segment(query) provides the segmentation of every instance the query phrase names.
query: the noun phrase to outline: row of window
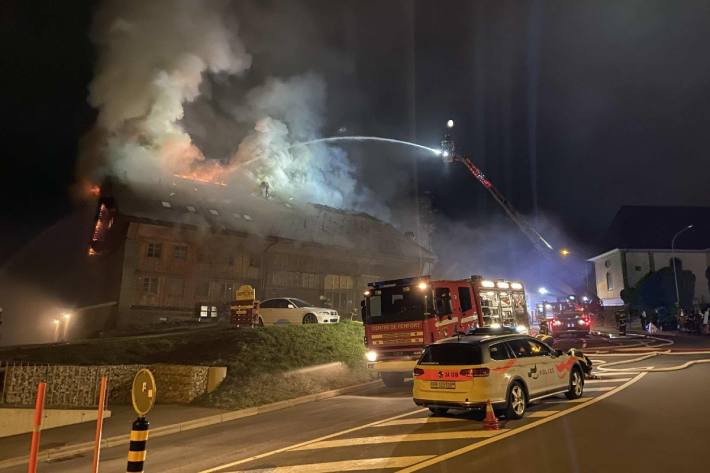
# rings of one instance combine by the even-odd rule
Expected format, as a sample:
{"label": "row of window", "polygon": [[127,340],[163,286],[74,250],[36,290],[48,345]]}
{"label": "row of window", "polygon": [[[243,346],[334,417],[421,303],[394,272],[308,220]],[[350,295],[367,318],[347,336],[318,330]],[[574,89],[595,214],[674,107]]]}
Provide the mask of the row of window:
{"label": "row of window", "polygon": [[[276,271],[270,274],[269,280],[272,285],[279,287],[314,289],[319,289],[320,275],[315,273],[307,273],[287,271]],[[195,297],[202,298],[210,297],[228,300],[232,299],[237,286],[237,282],[228,280],[214,280],[210,281],[202,280],[195,285]],[[351,291],[353,287],[353,277],[344,275],[326,275],[324,279],[327,291],[336,292],[344,290]],[[185,279],[169,277],[165,279],[165,291],[168,296],[180,297],[185,295]],[[157,295],[160,289],[160,279],[156,276],[142,276],[142,292],[146,294]]]}
{"label": "row of window", "polygon": [[[146,248],[146,256],[150,258],[155,258],[160,259],[162,255],[163,249],[163,244],[155,242],[149,242]],[[173,258],[177,260],[187,260],[188,250],[188,246],[186,245],[174,244],[176,245],[172,245],[173,253]]]}

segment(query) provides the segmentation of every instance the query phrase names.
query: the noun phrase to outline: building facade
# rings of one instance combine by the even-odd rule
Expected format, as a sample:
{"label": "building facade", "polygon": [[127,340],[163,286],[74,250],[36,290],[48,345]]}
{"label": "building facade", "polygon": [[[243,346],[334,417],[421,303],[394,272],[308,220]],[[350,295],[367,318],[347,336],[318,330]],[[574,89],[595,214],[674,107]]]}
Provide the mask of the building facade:
{"label": "building facade", "polygon": [[115,305],[102,306],[102,315],[84,314],[94,331],[103,326],[125,327],[195,318],[195,307],[200,304],[223,306],[233,300],[235,291],[240,285],[249,284],[256,288],[257,298],[262,300],[273,297],[297,297],[318,305],[335,307],[343,317],[358,316],[361,296],[370,281],[429,273],[434,260],[432,253],[415,242],[411,234],[405,235],[392,226],[364,213],[352,213],[323,206],[306,204],[298,206],[290,202],[249,194],[232,194],[228,189],[215,186],[178,182],[161,189],[153,186],[145,191],[116,184],[106,185],[102,191],[87,254],[90,260],[111,262],[106,267],[107,278],[117,281],[112,300],[92,301]]}
{"label": "building facade", "polygon": [[624,304],[621,298],[621,291],[626,288],[635,287],[645,275],[671,265],[671,258],[677,258],[681,262],[683,270],[691,270],[695,276],[695,303],[703,305],[710,302],[710,292],[705,272],[710,265],[710,250],[678,250],[672,251],[664,249],[620,249],[616,248],[589,259],[593,263],[594,269],[596,293],[604,306],[620,306]]}

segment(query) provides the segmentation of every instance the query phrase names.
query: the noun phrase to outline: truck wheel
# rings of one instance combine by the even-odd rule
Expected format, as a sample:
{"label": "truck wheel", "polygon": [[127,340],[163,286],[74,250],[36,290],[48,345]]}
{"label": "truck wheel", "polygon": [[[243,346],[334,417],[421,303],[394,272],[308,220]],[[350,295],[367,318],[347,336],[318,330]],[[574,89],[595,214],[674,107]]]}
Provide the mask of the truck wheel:
{"label": "truck wheel", "polygon": [[303,319],[303,324],[314,324],[318,323],[316,316],[313,314],[306,314]]}
{"label": "truck wheel", "polygon": [[579,367],[574,367],[570,375],[569,388],[565,394],[568,399],[577,399],[582,397],[584,384],[584,378]]}
{"label": "truck wheel", "polygon": [[448,408],[429,407],[430,412],[435,416],[444,416],[448,412]]}
{"label": "truck wheel", "polygon": [[401,373],[382,373],[382,379],[384,383],[387,387],[394,388],[400,387],[404,385],[404,375]]}

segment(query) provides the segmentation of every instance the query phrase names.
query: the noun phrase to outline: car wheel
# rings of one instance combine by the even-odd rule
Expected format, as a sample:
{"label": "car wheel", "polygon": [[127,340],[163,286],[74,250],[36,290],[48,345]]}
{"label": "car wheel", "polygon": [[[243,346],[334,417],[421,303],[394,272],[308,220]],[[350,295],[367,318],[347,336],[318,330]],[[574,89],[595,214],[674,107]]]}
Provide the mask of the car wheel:
{"label": "car wheel", "polygon": [[584,378],[579,368],[575,367],[572,371],[570,375],[569,388],[565,394],[568,399],[577,399],[583,396]]}
{"label": "car wheel", "polygon": [[387,387],[394,388],[400,387],[404,385],[404,375],[401,373],[382,373],[382,379],[384,383]]}
{"label": "car wheel", "polygon": [[448,408],[430,407],[429,408],[430,412],[435,416],[444,416],[448,412]]}
{"label": "car wheel", "polygon": [[303,319],[303,324],[315,324],[319,322],[314,314],[306,314]]}
{"label": "car wheel", "polygon": [[527,396],[523,385],[519,381],[515,381],[511,385],[508,392],[506,409],[505,414],[507,419],[518,419],[522,418],[526,411],[527,405]]}

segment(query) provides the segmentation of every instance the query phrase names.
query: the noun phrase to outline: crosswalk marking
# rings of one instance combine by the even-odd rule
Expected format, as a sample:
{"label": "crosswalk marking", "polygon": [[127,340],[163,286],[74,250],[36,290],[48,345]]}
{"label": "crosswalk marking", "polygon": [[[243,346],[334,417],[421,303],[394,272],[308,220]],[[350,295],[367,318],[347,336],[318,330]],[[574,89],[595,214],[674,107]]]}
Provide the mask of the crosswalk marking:
{"label": "crosswalk marking", "polygon": [[587,392],[599,392],[610,391],[615,388],[612,386],[607,386],[603,387],[594,387],[586,388],[585,386],[584,391]]}
{"label": "crosswalk marking", "polygon": [[620,382],[624,382],[629,380],[633,378],[627,377],[629,378],[619,378],[599,379],[587,380],[586,379],[585,384],[592,384],[607,383]]}
{"label": "crosswalk marking", "polygon": [[366,445],[373,444],[410,442],[461,439],[478,439],[491,437],[507,431],[509,429],[502,429],[498,430],[481,430],[463,431],[445,432],[419,433],[396,435],[387,435],[329,440],[309,444],[299,447],[293,450],[312,450],[316,449]]}
{"label": "crosswalk marking", "polygon": [[310,464],[285,466],[228,472],[224,473],[331,473],[349,471],[371,470],[391,468],[404,468],[429,459],[434,455],[417,456],[389,457],[339,461]]}
{"label": "crosswalk marking", "polygon": [[549,410],[542,410],[540,411],[534,411],[526,413],[525,416],[531,418],[541,418],[546,417],[555,413],[559,411]]}
{"label": "crosswalk marking", "polygon": [[382,427],[404,425],[412,425],[434,423],[447,422],[458,421],[462,421],[467,420],[462,418],[444,417],[423,417],[421,418],[416,418],[402,419],[390,421],[382,423],[376,425],[376,427]]}

